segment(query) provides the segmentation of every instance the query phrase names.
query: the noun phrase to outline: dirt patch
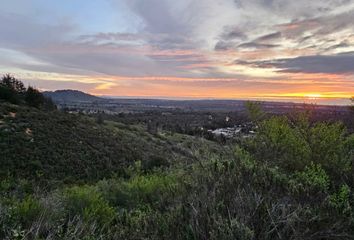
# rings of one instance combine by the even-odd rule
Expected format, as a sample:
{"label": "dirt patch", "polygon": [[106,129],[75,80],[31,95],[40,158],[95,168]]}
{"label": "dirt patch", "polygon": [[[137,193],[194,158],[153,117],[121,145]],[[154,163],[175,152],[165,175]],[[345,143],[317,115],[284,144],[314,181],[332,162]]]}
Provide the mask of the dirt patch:
{"label": "dirt patch", "polygon": [[32,130],[30,128],[26,128],[25,131],[26,135],[31,136],[32,136]]}
{"label": "dirt patch", "polygon": [[17,117],[16,116],[16,112],[9,112],[9,116],[13,118]]}

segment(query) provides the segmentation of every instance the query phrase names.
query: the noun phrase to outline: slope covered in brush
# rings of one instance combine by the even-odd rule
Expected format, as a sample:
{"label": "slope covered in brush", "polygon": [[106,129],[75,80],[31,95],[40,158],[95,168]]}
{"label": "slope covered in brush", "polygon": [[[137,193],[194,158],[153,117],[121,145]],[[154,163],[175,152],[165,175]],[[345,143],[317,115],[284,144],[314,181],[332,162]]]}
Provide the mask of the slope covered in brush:
{"label": "slope covered in brush", "polygon": [[[184,145],[180,144],[177,135],[173,136],[152,135],[146,132],[142,127],[130,126],[109,121],[99,125],[96,120],[85,116],[69,114],[57,111],[43,111],[33,108],[8,104],[0,104],[0,152],[1,176],[9,175],[22,178],[64,180],[69,182],[77,180],[95,180],[114,175],[124,175],[124,168],[137,161],[141,161],[144,169],[150,169],[161,166],[165,167],[181,161],[192,161],[194,157],[191,150],[194,145],[201,141],[206,142],[205,140],[182,136]],[[209,142],[210,145],[216,145]]]}

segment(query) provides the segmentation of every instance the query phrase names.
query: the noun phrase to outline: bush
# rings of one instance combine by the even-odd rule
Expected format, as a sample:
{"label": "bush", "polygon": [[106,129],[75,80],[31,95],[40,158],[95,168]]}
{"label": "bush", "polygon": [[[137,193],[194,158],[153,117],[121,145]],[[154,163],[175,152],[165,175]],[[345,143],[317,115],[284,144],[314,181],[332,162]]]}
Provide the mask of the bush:
{"label": "bush", "polygon": [[255,155],[258,160],[274,166],[278,166],[288,171],[301,170],[306,166],[310,159],[311,150],[309,144],[297,129],[290,126],[289,121],[286,117],[273,117],[267,120],[266,120],[260,124],[259,131],[252,144],[254,144],[250,150],[251,153]]}
{"label": "bush", "polygon": [[157,208],[165,208],[168,201],[171,201],[178,191],[177,179],[172,175],[168,175],[152,174],[153,175],[139,176],[135,176],[131,179],[127,181],[106,180],[98,182],[98,190],[108,202],[117,207],[131,209],[136,208],[147,209],[152,207]]}
{"label": "bush", "polygon": [[339,177],[338,172],[340,175],[344,172],[349,170],[350,160],[347,155],[347,152],[345,148],[346,140],[346,131],[343,125],[339,123],[330,124],[326,123],[319,123],[310,129],[310,136],[309,143],[311,150],[311,159],[313,162],[321,164],[328,172]]}
{"label": "bush", "polygon": [[238,219],[231,219],[219,218],[221,219],[216,219],[216,225],[215,227],[211,229],[210,235],[210,239],[214,239],[216,240],[220,239],[227,240],[232,240],[236,239],[241,240],[249,240],[254,239],[254,232],[248,227],[244,224],[240,223]]}
{"label": "bush", "polygon": [[337,209],[341,214],[350,214],[352,210],[351,201],[350,203],[351,190],[347,184],[341,186],[338,192],[332,194],[329,198],[330,205]]}
{"label": "bush", "polygon": [[27,228],[40,219],[42,215],[46,214],[45,209],[39,200],[30,195],[23,199],[24,200],[18,202],[13,205],[13,215],[16,220],[23,226],[21,227]]}
{"label": "bush", "polygon": [[317,165],[313,163],[309,164],[311,165],[305,167],[304,171],[294,173],[294,178],[291,182],[292,188],[295,192],[299,192],[302,194],[306,193],[307,194],[312,194],[320,192],[327,192],[329,189],[330,184],[330,180],[324,169],[320,166],[322,165]]}
{"label": "bush", "polygon": [[109,206],[109,205],[95,189],[95,188],[87,186],[77,186],[75,187],[69,188],[64,191],[62,200],[63,202],[65,211],[68,219],[73,219],[76,217],[80,217],[85,221],[90,223],[94,222],[102,226],[107,226],[111,223],[115,216],[115,209]]}
{"label": "bush", "polygon": [[339,123],[319,123],[311,126],[307,120],[292,122],[286,117],[273,117],[260,123],[259,131],[257,135],[246,144],[246,148],[256,160],[263,162],[271,166],[277,166],[286,171],[292,173],[296,171],[301,171],[312,162],[316,164],[320,164],[323,169],[332,177],[338,180],[349,173],[350,167],[353,160],[354,139],[353,135],[349,136],[343,125]]}

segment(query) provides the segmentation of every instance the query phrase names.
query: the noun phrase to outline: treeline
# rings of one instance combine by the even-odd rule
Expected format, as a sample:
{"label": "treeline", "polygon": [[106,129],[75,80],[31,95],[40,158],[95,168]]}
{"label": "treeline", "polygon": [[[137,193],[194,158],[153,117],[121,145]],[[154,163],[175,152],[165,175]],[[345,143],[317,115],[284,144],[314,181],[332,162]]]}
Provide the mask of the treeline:
{"label": "treeline", "polygon": [[25,87],[23,83],[10,74],[6,74],[1,77],[0,82],[0,100],[14,104],[21,105],[27,105],[32,107],[45,109],[52,110],[56,108],[54,103],[50,99],[45,97],[40,91],[35,88],[31,86]]}

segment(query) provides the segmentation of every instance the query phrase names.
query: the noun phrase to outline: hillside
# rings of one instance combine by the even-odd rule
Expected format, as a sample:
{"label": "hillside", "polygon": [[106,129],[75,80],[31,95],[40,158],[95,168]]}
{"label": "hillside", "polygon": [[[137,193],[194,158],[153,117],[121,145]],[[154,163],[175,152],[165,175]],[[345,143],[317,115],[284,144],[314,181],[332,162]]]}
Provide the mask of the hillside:
{"label": "hillside", "polygon": [[[197,144],[204,144],[208,141],[180,135],[166,136],[149,135],[142,127],[137,127],[111,122],[100,124],[96,123],[95,119],[83,116],[69,114],[57,111],[47,112],[32,108],[7,104],[0,104],[0,141],[1,163],[0,176],[3,177],[9,175],[22,178],[39,180],[44,179],[68,182],[77,181],[91,181],[109,177],[115,175],[124,175],[125,168],[137,161],[141,161],[143,168],[148,170],[154,167],[165,167],[177,162],[193,160],[191,148]],[[208,144],[216,147],[210,141]],[[179,142],[183,141],[184,145]]]}
{"label": "hillside", "polygon": [[76,90],[58,90],[53,92],[49,91],[43,92],[44,95],[50,98],[55,102],[57,103],[62,102],[89,102],[100,101],[104,99]]}
{"label": "hillside", "polygon": [[174,133],[163,132],[151,135],[140,125],[130,125],[56,111],[44,111],[22,105],[0,104],[0,239],[154,239],[200,240],[239,239],[339,239],[354,239],[353,165],[354,157],[354,135],[349,134],[342,124],[321,122],[312,124],[301,114],[296,121],[283,116],[275,116],[262,120],[255,135],[233,146],[221,146],[203,139]]}

